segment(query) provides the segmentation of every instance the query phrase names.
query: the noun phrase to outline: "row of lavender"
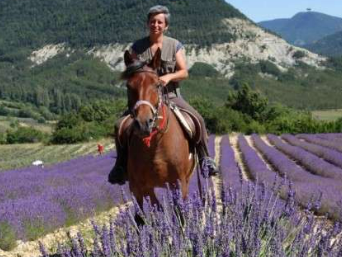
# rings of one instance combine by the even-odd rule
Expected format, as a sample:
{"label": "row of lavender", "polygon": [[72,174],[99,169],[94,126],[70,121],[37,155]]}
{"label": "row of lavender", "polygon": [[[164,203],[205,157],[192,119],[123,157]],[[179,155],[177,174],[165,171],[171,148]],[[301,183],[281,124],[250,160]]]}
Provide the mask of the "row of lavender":
{"label": "row of lavender", "polygon": [[[12,170],[0,173],[0,232],[0,248],[5,249],[9,249],[14,246],[13,243],[16,239],[28,240],[32,240],[57,228],[70,225],[76,223],[85,218],[92,216],[96,213],[106,210],[122,202],[121,187],[110,185],[107,181],[107,176],[115,161],[116,155],[115,151],[107,154],[99,156],[85,156],[48,167],[31,167]],[[199,182],[202,187],[206,185],[206,181],[197,173],[191,180],[189,190],[190,194],[194,194],[199,188]],[[211,155],[215,155],[214,136],[209,137],[209,150]],[[128,185],[125,185],[124,189],[128,194]]]}
{"label": "row of lavender", "polygon": [[[195,194],[184,201],[176,195],[167,194],[168,198],[163,203],[163,208],[147,211],[144,216],[145,226],[136,227],[130,218],[136,210],[129,210],[125,213],[121,213],[119,218],[100,228],[94,226],[95,236],[92,249],[86,248],[81,234],[70,240],[70,246],[60,246],[57,253],[63,256],[189,256],[342,256],[342,240],[333,240],[341,235],[341,227],[338,222],[332,227],[326,227],[324,221],[317,226],[314,222],[314,217],[310,209],[316,210],[320,208],[319,199],[310,207],[311,199],[303,199],[303,192],[300,197],[295,191],[302,190],[305,186],[304,180],[305,170],[291,166],[288,175],[286,167],[278,172],[283,176],[287,176],[289,180],[278,179],[273,169],[269,168],[264,161],[250,145],[242,135],[238,143],[246,167],[249,171],[249,180],[245,180],[235,158],[236,154],[230,144],[229,139],[226,135],[221,142],[221,157],[220,162],[223,185],[220,192],[220,204],[218,208],[213,190],[209,190],[204,201]],[[254,145],[260,143],[260,148],[274,148],[263,144],[258,136],[253,136]],[[295,202],[302,204],[306,200],[305,215],[298,211]],[[41,245],[42,256],[48,255]],[[279,156],[283,156],[282,161],[286,162],[286,157],[278,152]],[[315,176],[311,175],[310,182],[314,182]],[[279,192],[284,201],[276,197]],[[211,153],[213,153],[213,144],[211,143]],[[307,189],[307,193],[313,192]]]}
{"label": "row of lavender", "polygon": [[[323,225],[316,226],[313,222],[313,214],[307,210],[307,215],[300,215],[293,207],[293,201],[280,202],[277,196],[263,187],[256,186],[251,183],[240,183],[240,189],[221,190],[221,205],[217,205],[215,193],[211,190],[205,196],[205,201],[196,194],[184,201],[178,197],[177,192],[169,193],[163,202],[163,208],[153,209],[150,205],[142,215],[145,222],[145,226],[136,226],[131,217],[138,209],[133,206],[120,214],[118,218],[112,220],[107,224],[101,227],[94,225],[94,237],[93,244],[87,247],[81,234],[71,239],[68,245],[59,246],[56,255],[64,257],[71,256],[89,256],[98,257],[123,256],[127,257],[134,256],[252,256],[327,256],[336,257],[342,255],[342,242],[333,239],[341,235],[341,227],[337,223],[331,230]],[[41,252],[44,257],[50,256],[41,243]]]}
{"label": "row of lavender", "polygon": [[[273,146],[269,145],[257,135],[251,135],[251,144],[249,144],[244,136],[240,135],[238,139],[238,146],[250,180],[254,181],[258,184],[266,183],[273,191],[278,175],[286,181],[277,189],[281,197],[285,199],[294,194],[294,199],[297,204],[304,207],[311,205],[315,200],[320,203],[313,207],[317,213],[323,214],[327,214],[331,219],[342,220],[341,204],[342,196],[342,171],[341,167],[342,153],[336,150],[340,134],[336,134],[334,142],[331,135],[298,135],[297,137],[289,135],[284,135],[280,138],[273,135],[267,135],[267,139]],[[224,184],[235,185],[239,177],[239,169],[235,160],[233,151],[230,146],[228,137],[224,137],[221,144],[222,150],[221,167],[223,180]],[[328,142],[336,146],[333,148],[327,148],[321,145],[309,142],[322,142],[328,147]],[[303,137],[307,140],[303,142]]]}
{"label": "row of lavender", "polygon": [[121,202],[121,189],[117,186],[111,186],[107,181],[108,174],[115,160],[115,153],[112,152],[101,156],[86,156],[75,159],[48,167],[30,167],[7,171],[0,173],[0,230],[6,231],[6,233],[0,233],[1,248],[8,249],[14,246],[13,243],[15,239],[32,240],[57,228],[75,223],[96,213],[107,209]]}

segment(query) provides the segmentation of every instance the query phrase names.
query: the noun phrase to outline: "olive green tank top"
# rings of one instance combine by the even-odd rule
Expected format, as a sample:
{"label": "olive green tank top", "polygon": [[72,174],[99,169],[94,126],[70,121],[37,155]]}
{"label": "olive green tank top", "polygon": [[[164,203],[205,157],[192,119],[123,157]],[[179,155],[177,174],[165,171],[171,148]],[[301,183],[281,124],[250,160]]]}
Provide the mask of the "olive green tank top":
{"label": "olive green tank top", "polygon": [[[161,67],[157,71],[159,76],[167,74],[176,72],[176,55],[177,51],[184,47],[184,46],[177,40],[170,37],[164,36],[163,41],[161,52]],[[150,41],[148,36],[137,41],[133,44],[131,48],[137,56],[139,60],[149,62],[151,61],[153,57],[152,52],[150,46]],[[180,95],[178,82],[170,82],[167,86],[169,92],[174,92],[178,96]]]}

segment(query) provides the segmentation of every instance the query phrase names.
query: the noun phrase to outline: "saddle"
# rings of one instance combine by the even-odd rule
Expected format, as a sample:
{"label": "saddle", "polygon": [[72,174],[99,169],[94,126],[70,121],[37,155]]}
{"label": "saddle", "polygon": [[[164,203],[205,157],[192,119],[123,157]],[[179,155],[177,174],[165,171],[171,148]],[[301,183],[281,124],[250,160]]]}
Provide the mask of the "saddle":
{"label": "saddle", "polygon": [[[176,117],[179,123],[191,142],[196,144],[200,143],[202,130],[200,121],[198,120],[196,116],[187,110],[182,108],[180,108],[176,105],[170,102],[170,108]],[[126,115],[128,116],[123,117],[120,123],[119,128],[117,132],[117,137],[118,141],[121,146],[125,145],[129,139],[128,139],[131,131],[131,127],[132,121],[131,115]]]}
{"label": "saddle", "polygon": [[180,108],[176,105],[172,103],[170,103],[170,107],[173,112],[175,115],[181,126],[191,141],[197,144],[200,142],[201,138],[202,129],[201,128],[201,124],[197,117],[189,111],[185,109],[181,108]]}

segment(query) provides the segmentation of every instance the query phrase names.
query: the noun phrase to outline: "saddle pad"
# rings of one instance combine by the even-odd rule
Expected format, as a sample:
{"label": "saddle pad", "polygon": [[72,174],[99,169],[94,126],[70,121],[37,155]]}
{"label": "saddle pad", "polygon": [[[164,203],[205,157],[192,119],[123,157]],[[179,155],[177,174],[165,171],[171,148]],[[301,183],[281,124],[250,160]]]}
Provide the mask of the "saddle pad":
{"label": "saddle pad", "polygon": [[201,134],[201,125],[199,121],[194,114],[193,114],[187,110],[180,108],[175,105],[171,105],[171,109],[177,118],[180,123],[180,124],[185,131],[188,135],[190,139],[195,140],[196,144],[200,142]]}

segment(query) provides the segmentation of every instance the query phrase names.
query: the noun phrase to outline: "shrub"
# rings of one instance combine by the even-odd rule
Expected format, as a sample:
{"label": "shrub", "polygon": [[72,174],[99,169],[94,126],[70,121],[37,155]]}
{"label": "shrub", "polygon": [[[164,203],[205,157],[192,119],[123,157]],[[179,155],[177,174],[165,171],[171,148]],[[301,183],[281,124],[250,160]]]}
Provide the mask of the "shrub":
{"label": "shrub", "polygon": [[277,66],[271,62],[263,60],[259,62],[259,64],[261,72],[273,75],[277,77],[281,74],[281,73]]}
{"label": "shrub", "polygon": [[89,138],[87,138],[85,137],[83,128],[82,126],[78,126],[72,128],[64,127],[55,131],[52,136],[51,142],[57,144],[69,144],[85,141]]}
{"label": "shrub", "polygon": [[230,92],[227,99],[226,106],[227,107],[240,112],[249,116],[258,121],[261,121],[265,119],[266,112],[268,103],[268,100],[258,92],[252,90],[248,85],[249,84],[244,84],[238,91],[234,92]]}
{"label": "shrub", "polygon": [[46,120],[42,117],[41,117],[36,121],[41,124],[47,123],[46,122]]}
{"label": "shrub", "polygon": [[293,58],[298,59],[300,59],[306,56],[305,52],[300,50],[298,50],[294,52],[293,57]]}
{"label": "shrub", "polygon": [[259,134],[264,134],[266,131],[265,126],[256,121],[253,120],[251,123],[249,123],[247,128],[246,129],[245,133],[248,134],[258,133]]}
{"label": "shrub", "polygon": [[12,249],[16,246],[16,236],[14,231],[10,225],[6,222],[1,222],[0,225],[0,249],[5,250],[3,251],[8,251]]}
{"label": "shrub", "polygon": [[60,120],[58,122],[56,126],[56,130],[62,129],[65,128],[71,129],[72,128],[79,125],[79,124],[83,122],[82,118],[74,113],[69,113],[69,114],[62,116]]}
{"label": "shrub", "polygon": [[342,71],[342,56],[338,56],[340,57],[331,57],[327,60],[326,65],[329,67],[338,71]]}
{"label": "shrub", "polygon": [[0,144],[6,144],[7,140],[6,139],[6,134],[4,133],[0,133]]}
{"label": "shrub", "polygon": [[30,108],[25,107],[25,108],[19,110],[18,117],[27,118],[32,118],[36,120],[39,119],[40,115],[34,111]]}
{"label": "shrub", "polygon": [[219,73],[213,66],[206,63],[200,62],[196,62],[191,68],[189,71],[189,75],[192,76],[199,76],[210,77],[214,77],[219,75]]}
{"label": "shrub", "polygon": [[9,130],[7,133],[7,143],[11,144],[20,143],[32,143],[41,142],[46,137],[43,132],[37,130],[31,127],[20,127],[16,130]]}

